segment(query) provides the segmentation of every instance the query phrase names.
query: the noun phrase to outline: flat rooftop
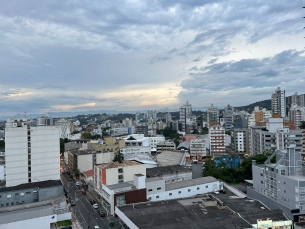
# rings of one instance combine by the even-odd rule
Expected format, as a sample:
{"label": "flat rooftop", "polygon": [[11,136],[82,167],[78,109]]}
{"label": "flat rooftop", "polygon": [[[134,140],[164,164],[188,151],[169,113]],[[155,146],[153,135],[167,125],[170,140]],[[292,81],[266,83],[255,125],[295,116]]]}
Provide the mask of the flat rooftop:
{"label": "flat rooftop", "polygon": [[207,214],[204,214],[199,205],[195,205],[191,202],[200,200],[200,198],[190,198],[189,201],[179,200],[172,200],[148,203],[134,204],[134,209],[132,205],[122,206],[118,206],[118,209],[124,213],[138,228],[145,229],[149,228],[162,229],[203,229],[221,228],[232,229],[236,229],[236,226],[243,228],[250,228],[251,226],[242,219],[226,209],[219,209],[217,206],[205,207]]}
{"label": "flat rooftop", "polygon": [[135,161],[124,161],[121,163],[120,163],[117,161],[115,162],[108,163],[97,165],[98,168],[103,169],[117,168],[124,167],[132,166],[137,165],[142,165],[142,163]]}
{"label": "flat rooftop", "polygon": [[158,162],[161,166],[178,165],[180,165],[181,162],[185,153],[186,152],[176,151],[164,151],[162,152],[156,156],[156,158]]}
{"label": "flat rooftop", "polygon": [[180,165],[170,165],[168,166],[163,166],[152,168],[147,168],[146,170],[146,174],[147,178],[159,176],[162,176],[163,174],[176,173],[177,171],[182,172],[192,172],[192,168],[186,166]]}
{"label": "flat rooftop", "polygon": [[41,188],[45,188],[49,187],[58,186],[62,185],[62,184],[61,180],[46,180],[48,181],[43,181],[28,183],[26,183],[15,186],[6,187],[0,188],[0,193],[3,192],[13,191],[18,190],[28,189],[37,187]]}
{"label": "flat rooftop", "polygon": [[165,190],[167,191],[179,189],[188,187],[193,186],[209,183],[214,182],[218,181],[217,180],[216,178],[209,176],[208,177],[204,177],[193,179],[181,181],[176,182],[168,184],[165,185]]}
{"label": "flat rooftop", "polygon": [[53,206],[51,205],[47,205],[43,206],[35,207],[19,210],[6,212],[2,212],[0,215],[0,224],[6,224],[14,222],[22,221],[46,216],[55,215],[54,211],[53,210]]}
{"label": "flat rooftop", "polygon": [[107,189],[108,187],[109,189],[114,191],[120,189],[118,190],[122,189],[131,188],[131,189],[136,187],[134,186],[133,182],[122,182],[120,183],[119,183],[111,185],[107,185]]}

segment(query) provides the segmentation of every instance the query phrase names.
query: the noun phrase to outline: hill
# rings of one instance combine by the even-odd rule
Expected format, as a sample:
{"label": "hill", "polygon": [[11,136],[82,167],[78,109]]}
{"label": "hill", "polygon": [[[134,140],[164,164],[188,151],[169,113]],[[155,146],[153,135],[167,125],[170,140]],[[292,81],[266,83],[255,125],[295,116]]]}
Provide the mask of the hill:
{"label": "hill", "polygon": [[269,110],[271,110],[271,99],[266,100],[260,101],[244,106],[236,107],[233,108],[239,110],[253,111],[255,106],[257,106],[268,109]]}

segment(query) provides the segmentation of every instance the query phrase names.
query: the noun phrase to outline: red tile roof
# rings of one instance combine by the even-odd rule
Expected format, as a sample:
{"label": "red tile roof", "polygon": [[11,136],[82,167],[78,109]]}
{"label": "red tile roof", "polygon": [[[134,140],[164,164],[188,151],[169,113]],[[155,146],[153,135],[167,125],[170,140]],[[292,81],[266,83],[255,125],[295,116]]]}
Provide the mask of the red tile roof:
{"label": "red tile roof", "polygon": [[84,173],[85,173],[87,177],[93,176],[94,172],[93,168],[92,170],[85,171]]}

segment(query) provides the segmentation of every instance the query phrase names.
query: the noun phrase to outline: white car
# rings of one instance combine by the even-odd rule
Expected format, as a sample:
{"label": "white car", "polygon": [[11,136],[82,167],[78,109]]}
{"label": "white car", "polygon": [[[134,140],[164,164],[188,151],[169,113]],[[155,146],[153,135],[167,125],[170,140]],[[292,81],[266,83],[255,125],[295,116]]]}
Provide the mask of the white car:
{"label": "white car", "polygon": [[94,229],[100,229],[99,226],[94,226]]}
{"label": "white car", "polygon": [[76,182],[75,185],[78,186],[79,186],[79,182]]}
{"label": "white car", "polygon": [[94,209],[98,209],[98,203],[97,205],[96,203],[92,205]]}
{"label": "white car", "polygon": [[219,193],[219,191],[215,190],[214,189],[214,194],[218,195]]}

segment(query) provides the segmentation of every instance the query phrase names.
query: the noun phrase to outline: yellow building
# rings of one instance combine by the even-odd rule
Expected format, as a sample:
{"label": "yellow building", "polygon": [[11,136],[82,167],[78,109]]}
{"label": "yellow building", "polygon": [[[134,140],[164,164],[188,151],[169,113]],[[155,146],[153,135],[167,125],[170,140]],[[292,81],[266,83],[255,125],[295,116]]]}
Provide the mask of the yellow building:
{"label": "yellow building", "polygon": [[115,137],[105,137],[104,142],[104,144],[97,144],[93,147],[95,151],[110,151],[115,153],[115,154],[119,153],[121,148],[125,147],[125,140],[120,138],[118,139]]}

